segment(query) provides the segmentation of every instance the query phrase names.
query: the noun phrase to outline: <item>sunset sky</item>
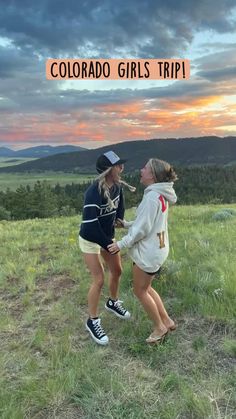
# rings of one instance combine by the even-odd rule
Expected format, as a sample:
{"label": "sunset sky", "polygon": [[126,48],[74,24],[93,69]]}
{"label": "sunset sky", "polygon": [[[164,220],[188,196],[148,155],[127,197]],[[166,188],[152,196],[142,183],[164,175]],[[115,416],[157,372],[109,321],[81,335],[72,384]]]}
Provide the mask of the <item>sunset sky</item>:
{"label": "sunset sky", "polygon": [[[93,0],[44,0],[36,2],[28,0],[0,0],[0,145],[16,149],[43,144],[59,145],[72,144],[93,148],[125,141],[153,138],[186,137],[212,135],[223,136],[236,135],[236,0],[125,0],[97,2]],[[191,63],[191,75],[189,80],[177,81],[132,80],[128,81],[89,80],[57,81],[46,80],[45,63],[48,58],[146,58],[164,58],[189,59]]]}

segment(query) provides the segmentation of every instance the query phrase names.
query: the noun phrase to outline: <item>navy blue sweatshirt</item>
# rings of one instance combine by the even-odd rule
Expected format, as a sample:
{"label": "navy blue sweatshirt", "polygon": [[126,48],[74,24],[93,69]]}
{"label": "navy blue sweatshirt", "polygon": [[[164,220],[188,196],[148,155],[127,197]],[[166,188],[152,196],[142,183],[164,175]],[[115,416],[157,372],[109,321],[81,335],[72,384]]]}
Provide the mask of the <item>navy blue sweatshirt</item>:
{"label": "navy blue sweatshirt", "polygon": [[82,220],[79,235],[86,240],[96,243],[106,250],[108,245],[111,244],[115,233],[114,225],[117,218],[124,219],[124,202],[123,193],[120,185],[115,184],[109,189],[110,193],[110,197],[114,204],[114,208],[110,209],[107,200],[104,195],[99,193],[98,186],[98,182],[96,181],[86,190],[85,195]]}

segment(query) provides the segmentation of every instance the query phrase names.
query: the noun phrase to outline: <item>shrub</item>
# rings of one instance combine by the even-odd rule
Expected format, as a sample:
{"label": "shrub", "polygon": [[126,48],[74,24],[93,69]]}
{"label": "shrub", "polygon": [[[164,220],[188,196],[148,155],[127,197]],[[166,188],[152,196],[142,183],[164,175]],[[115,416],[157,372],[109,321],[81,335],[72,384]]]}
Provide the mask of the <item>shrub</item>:
{"label": "shrub", "polygon": [[5,209],[4,207],[0,206],[0,220],[10,220],[11,218],[11,212]]}
{"label": "shrub", "polygon": [[214,214],[212,218],[214,219],[212,220],[219,221],[223,221],[229,219],[233,217],[233,214],[228,210],[222,209],[224,210],[219,211]]}

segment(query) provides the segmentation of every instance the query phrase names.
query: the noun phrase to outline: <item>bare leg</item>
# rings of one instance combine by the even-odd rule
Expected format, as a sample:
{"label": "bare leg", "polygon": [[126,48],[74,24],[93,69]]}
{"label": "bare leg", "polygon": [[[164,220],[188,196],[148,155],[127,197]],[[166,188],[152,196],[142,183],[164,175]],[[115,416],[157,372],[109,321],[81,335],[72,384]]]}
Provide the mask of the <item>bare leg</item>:
{"label": "bare leg", "polygon": [[159,295],[154,288],[151,287],[151,284],[149,288],[148,287],[148,292],[154,300],[159,312],[161,319],[164,324],[168,329],[175,326],[175,324],[174,322],[169,316]]}
{"label": "bare leg", "polygon": [[104,270],[98,254],[90,254],[84,253],[84,259],[87,266],[92,276],[93,281],[90,287],[88,294],[88,307],[89,315],[91,318],[98,317],[98,307],[102,286],[103,288],[104,280]]}
{"label": "bare leg", "polygon": [[133,265],[133,283],[134,293],[137,297],[141,303],[148,316],[153,320],[154,324],[154,329],[153,334],[158,335],[156,336],[161,336],[167,332],[167,329],[161,318],[158,308],[154,300],[148,291],[150,287],[153,277],[143,272],[137,265]]}
{"label": "bare leg", "polygon": [[110,295],[111,299],[115,300],[118,298],[119,288],[119,283],[122,271],[120,253],[113,255],[109,253],[104,250],[101,250],[101,254],[108,267],[109,271],[109,287]]}

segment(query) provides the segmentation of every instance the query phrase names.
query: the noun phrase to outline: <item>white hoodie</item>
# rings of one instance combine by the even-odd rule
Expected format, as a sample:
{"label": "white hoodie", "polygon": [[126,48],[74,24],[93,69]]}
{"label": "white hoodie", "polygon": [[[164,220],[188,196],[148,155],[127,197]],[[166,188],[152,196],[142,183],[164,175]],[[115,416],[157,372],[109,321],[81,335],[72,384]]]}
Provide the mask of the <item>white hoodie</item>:
{"label": "white hoodie", "polygon": [[168,215],[168,203],[174,204],[177,199],[173,186],[173,182],[157,183],[148,186],[144,191],[143,198],[136,212],[136,219],[132,222],[125,222],[125,227],[129,229],[128,234],[116,243],[120,249],[125,247],[129,248],[129,254],[131,258],[139,268],[146,272],[151,273],[157,271],[167,258],[169,251],[169,245],[167,221]]}

